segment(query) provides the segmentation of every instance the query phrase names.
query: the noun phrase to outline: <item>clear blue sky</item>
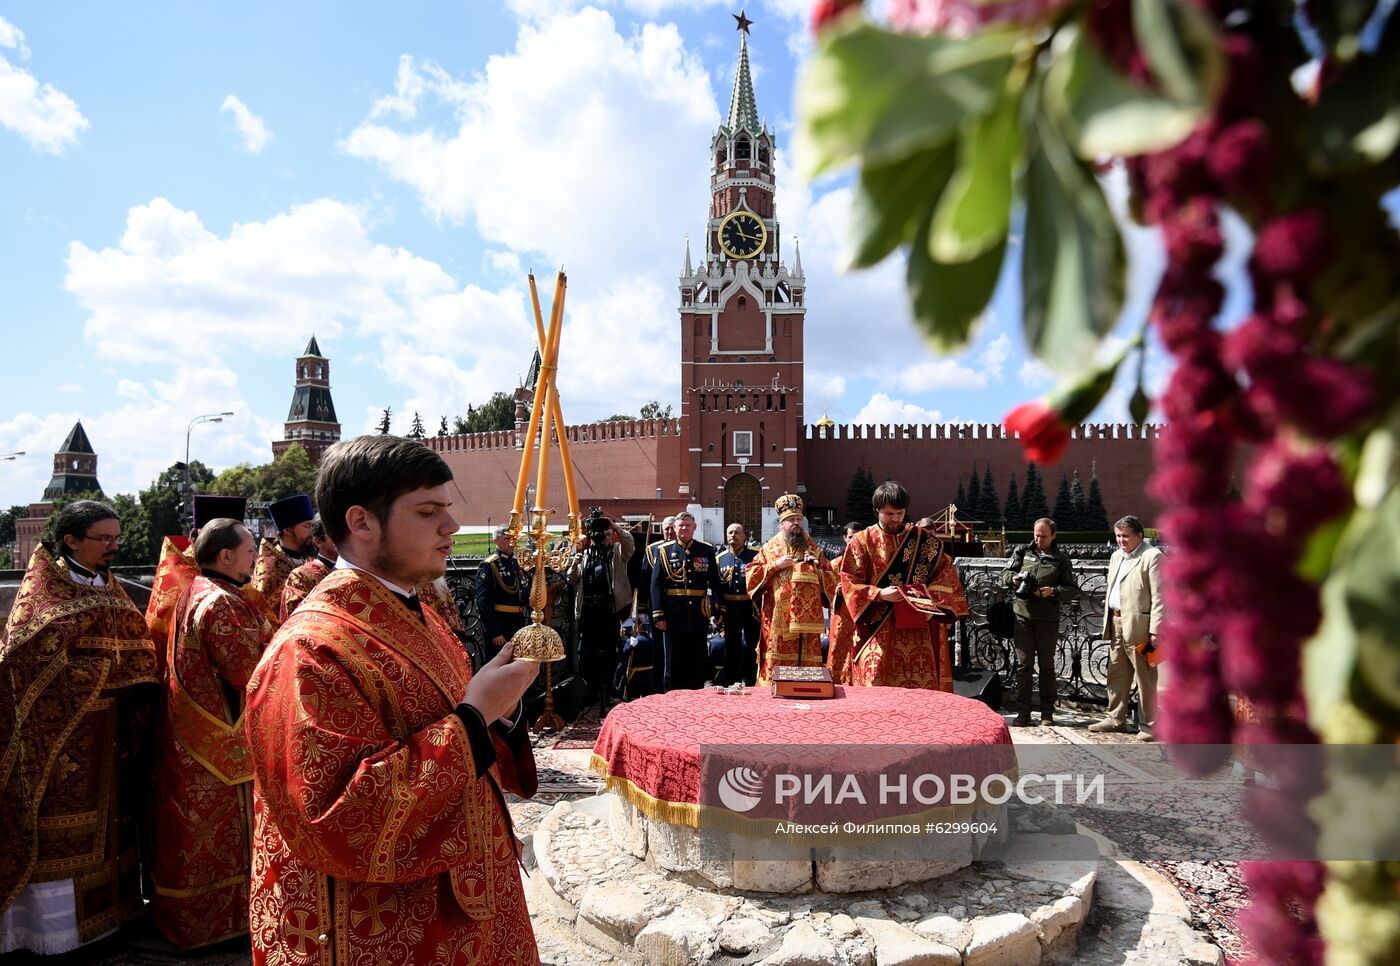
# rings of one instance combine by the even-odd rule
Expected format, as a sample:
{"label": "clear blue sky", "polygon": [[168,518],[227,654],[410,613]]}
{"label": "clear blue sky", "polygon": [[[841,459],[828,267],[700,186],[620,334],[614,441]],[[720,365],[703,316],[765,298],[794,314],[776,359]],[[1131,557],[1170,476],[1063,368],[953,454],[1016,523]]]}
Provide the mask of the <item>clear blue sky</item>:
{"label": "clear blue sky", "polygon": [[[547,288],[559,263],[571,271],[561,390],[571,423],[636,411],[649,398],[674,405],[678,394],[677,278],[685,233],[699,236],[705,220],[707,139],[728,103],[737,45],[730,5],[697,0],[512,0],[508,4],[319,2],[237,4],[49,2],[0,2],[0,318],[9,348],[0,421],[0,454],[26,449],[27,457],[0,465],[0,507],[39,499],[55,448],[80,416],[100,456],[100,478],[108,493],[136,491],[183,454],[187,422],[202,413],[234,409],[234,420],[194,430],[192,455],[216,467],[268,459],[291,397],[293,360],[313,331],[332,362],[333,393],[347,435],[368,429],[389,405],[402,432],[416,409],[430,428],[518,382],[532,349],[523,274],[533,266]],[[807,415],[846,421],[998,420],[1012,404],[1044,392],[1051,377],[1021,351],[1015,271],[1010,269],[971,350],[956,359],[931,356],[907,319],[900,263],[848,278],[835,272],[850,190],[842,179],[809,186],[784,173],[777,203],[786,252],[799,234],[809,285]],[[791,140],[794,75],[807,46],[803,0],[749,2],[757,103],[785,147]],[[1140,304],[1161,256],[1147,233],[1133,242]],[[1122,417],[1125,390],[1106,402],[1104,417]]]}

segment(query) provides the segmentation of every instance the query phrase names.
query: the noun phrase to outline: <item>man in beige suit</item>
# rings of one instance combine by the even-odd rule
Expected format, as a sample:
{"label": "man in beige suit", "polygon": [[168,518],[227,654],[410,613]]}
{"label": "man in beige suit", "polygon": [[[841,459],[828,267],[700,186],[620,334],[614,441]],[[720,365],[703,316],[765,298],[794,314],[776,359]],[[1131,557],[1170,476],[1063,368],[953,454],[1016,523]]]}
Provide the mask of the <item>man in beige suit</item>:
{"label": "man in beige suit", "polygon": [[[1107,717],[1089,727],[1090,732],[1126,732],[1130,692],[1136,679],[1140,704],[1138,741],[1152,741],[1155,718],[1158,669],[1149,659],[1149,652],[1155,648],[1164,618],[1160,569],[1163,553],[1144,540],[1143,525],[1137,517],[1129,515],[1119,520],[1114,527],[1118,548],[1110,560],[1104,610],[1103,638],[1110,642],[1110,656],[1107,674],[1108,704]],[[1145,642],[1147,646],[1142,653],[1137,648]]]}

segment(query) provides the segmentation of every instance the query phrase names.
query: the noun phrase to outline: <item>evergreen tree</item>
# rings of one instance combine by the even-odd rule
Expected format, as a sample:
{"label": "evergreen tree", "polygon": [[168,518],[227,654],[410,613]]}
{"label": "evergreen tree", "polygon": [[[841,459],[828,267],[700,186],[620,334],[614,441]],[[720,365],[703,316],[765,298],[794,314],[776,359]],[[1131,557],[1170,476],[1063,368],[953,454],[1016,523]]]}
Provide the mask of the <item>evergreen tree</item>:
{"label": "evergreen tree", "polygon": [[1090,529],[1087,524],[1087,504],[1084,490],[1077,467],[1073,470],[1073,476],[1070,486],[1070,490],[1073,516],[1069,524],[1064,525],[1064,530],[1079,531]]}
{"label": "evergreen tree", "polygon": [[848,489],[846,504],[847,519],[867,526],[875,522],[875,514],[871,503],[876,485],[873,476],[867,468],[860,466],[855,471]]}
{"label": "evergreen tree", "polygon": [[974,460],[967,492],[967,501],[965,512],[959,515],[984,522],[979,513],[982,504],[981,489],[981,482]]}
{"label": "evergreen tree", "polygon": [[987,528],[996,529],[1000,527],[1002,518],[1001,508],[992,472],[990,461],[985,465],[981,484],[980,501],[977,511],[977,516],[984,521]]}
{"label": "evergreen tree", "polygon": [[964,514],[968,513],[968,503],[964,480],[960,475],[954,503],[960,513]]}
{"label": "evergreen tree", "polygon": [[392,413],[391,408],[386,407],[383,411],[381,420],[377,430],[378,434],[383,435],[390,433]]}
{"label": "evergreen tree", "polygon": [[465,420],[458,417],[458,433],[479,433],[513,429],[515,425],[515,402],[513,397],[503,392],[499,391],[494,393],[486,403],[479,407],[469,406]]}
{"label": "evergreen tree", "polygon": [[1009,484],[1004,511],[1006,522],[1005,526],[1009,530],[1017,530],[1024,529],[1023,522],[1023,515],[1016,477],[1013,473]]}
{"label": "evergreen tree", "polygon": [[1095,463],[1091,467],[1091,477],[1085,511],[1084,530],[1106,531],[1111,529],[1101,491]]}
{"label": "evergreen tree", "polygon": [[1050,516],[1050,511],[1042,477],[1035,463],[1029,463],[1027,469],[1027,482],[1022,498],[1022,529],[1030,530],[1037,519]]}
{"label": "evergreen tree", "polygon": [[449,435],[449,431],[446,417],[442,416],[440,420],[440,426],[437,434],[440,438]]}
{"label": "evergreen tree", "polygon": [[1067,523],[1072,523],[1075,518],[1074,504],[1069,479],[1067,475],[1063,473],[1057,492],[1054,512],[1052,516],[1056,523],[1057,530],[1067,530],[1074,529]]}
{"label": "evergreen tree", "polygon": [[410,438],[421,440],[425,438],[426,434],[419,413],[415,410],[410,430],[407,436]]}
{"label": "evergreen tree", "polygon": [[669,404],[663,408],[657,400],[652,400],[642,406],[640,410],[640,418],[644,420],[655,419],[668,419],[672,418],[672,408]]}

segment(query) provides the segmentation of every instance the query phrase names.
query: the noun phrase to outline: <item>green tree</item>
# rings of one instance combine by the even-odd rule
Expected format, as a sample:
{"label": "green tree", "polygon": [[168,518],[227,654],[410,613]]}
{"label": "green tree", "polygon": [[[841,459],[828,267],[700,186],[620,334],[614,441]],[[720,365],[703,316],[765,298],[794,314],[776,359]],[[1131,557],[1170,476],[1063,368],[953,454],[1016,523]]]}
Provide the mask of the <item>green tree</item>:
{"label": "green tree", "polygon": [[411,428],[407,436],[409,438],[421,440],[425,438],[426,434],[419,413],[415,411],[413,417]]}
{"label": "green tree", "polygon": [[605,422],[610,421],[632,421],[635,417],[625,414],[615,414],[600,420]]}
{"label": "green tree", "polygon": [[465,419],[458,416],[455,420],[455,430],[459,433],[475,433],[499,431],[515,428],[515,402],[513,396],[498,390],[480,407],[469,407]]}
{"label": "green tree", "polygon": [[[152,563],[164,537],[185,532],[180,512],[185,474],[184,465],[177,462],[165,470],[145,489],[140,491],[139,499],[146,518],[147,546],[151,548]],[[195,491],[205,491],[216,479],[211,470],[199,461],[192,461],[189,465],[189,482]]]}
{"label": "green tree", "polygon": [[16,505],[11,507],[6,511],[0,514],[0,546],[8,545],[16,540],[16,524],[18,520],[28,516],[28,506]]}
{"label": "green tree", "polygon": [[305,450],[294,443],[279,457],[267,464],[255,465],[243,463],[225,470],[201,491],[219,495],[242,496],[254,501],[274,501],[301,493],[313,493],[315,480],[315,468]]}
{"label": "green tree", "polygon": [[867,526],[875,522],[875,514],[871,503],[876,485],[872,474],[866,467],[860,466],[855,471],[848,489],[846,504],[846,513],[848,521],[854,521]]}
{"label": "green tree", "polygon": [[[95,500],[111,506],[111,502],[100,491],[83,491],[63,494],[51,501],[53,511],[45,522],[40,534],[40,541],[52,544],[55,540],[54,526],[55,520],[61,510],[72,503],[83,500]],[[123,538],[127,537],[123,528]]]}
{"label": "green tree", "polygon": [[994,529],[1000,526],[1002,517],[1001,508],[994,480],[990,461],[985,464],[980,490],[980,503],[975,514],[983,520],[985,527]]}
{"label": "green tree", "polygon": [[1058,489],[1052,517],[1056,522],[1057,529],[1074,529],[1073,524],[1077,515],[1075,511],[1073,498],[1070,483],[1067,475],[1063,473]]}
{"label": "green tree", "polygon": [[382,412],[382,417],[377,429],[378,434],[383,435],[389,434],[391,428],[392,416],[392,411],[390,407],[386,407]]}
{"label": "green tree", "polygon": [[449,432],[446,415],[440,418],[440,424],[437,435],[441,437],[449,436]]}
{"label": "green tree", "polygon": [[1083,528],[1087,530],[1108,531],[1110,526],[1097,475],[1096,462],[1091,466],[1091,478],[1084,513]]}
{"label": "green tree", "polygon": [[640,419],[668,419],[672,418],[672,408],[669,404],[663,409],[658,401],[652,400],[642,406],[640,412]]}
{"label": "green tree", "polygon": [[1042,476],[1036,464],[1030,462],[1027,466],[1026,478],[1027,482],[1022,498],[1022,517],[1023,529],[1030,529],[1036,520],[1045,517],[1050,517],[1050,510]]}
{"label": "green tree", "polygon": [[982,503],[981,486],[981,479],[976,467],[976,461],[974,461],[966,495],[967,500],[966,511],[963,515],[967,518],[982,521],[979,513]]}
{"label": "green tree", "polygon": [[1012,474],[1010,481],[1004,511],[1006,521],[1005,525],[1008,530],[1019,530],[1024,529],[1024,515],[1021,504],[1016,476]]}
{"label": "green tree", "polygon": [[1070,523],[1064,525],[1064,529],[1079,531],[1091,529],[1087,523],[1087,503],[1084,489],[1077,466],[1073,471],[1070,489],[1072,512],[1072,517]]}
{"label": "green tree", "polygon": [[151,530],[149,514],[138,498],[128,494],[118,494],[108,501],[119,517],[123,539],[114,563],[122,565],[148,565],[158,562],[160,543],[155,541]]}
{"label": "green tree", "polygon": [[953,501],[959,512],[964,515],[970,512],[968,504],[968,499],[965,484],[963,479],[960,475],[955,497]]}

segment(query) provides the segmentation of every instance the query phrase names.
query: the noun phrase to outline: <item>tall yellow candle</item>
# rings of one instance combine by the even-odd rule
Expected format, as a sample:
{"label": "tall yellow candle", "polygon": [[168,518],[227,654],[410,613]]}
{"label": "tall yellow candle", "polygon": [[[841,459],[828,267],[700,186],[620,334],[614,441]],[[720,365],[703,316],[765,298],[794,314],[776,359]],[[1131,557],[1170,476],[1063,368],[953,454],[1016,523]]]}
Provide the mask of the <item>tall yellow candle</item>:
{"label": "tall yellow candle", "polygon": [[548,456],[553,408],[554,386],[557,370],[557,356],[562,326],[563,300],[565,277],[560,271],[556,284],[555,300],[552,309],[550,324],[542,357],[542,365],[535,393],[535,404],[543,403],[543,415],[535,498],[535,509],[546,508],[548,461]]}
{"label": "tall yellow candle", "polygon": [[[531,459],[540,424],[544,401],[544,395],[537,384],[519,470],[513,504],[517,520],[525,508],[525,493],[531,465]],[[532,301],[538,326],[540,311],[535,279],[532,272],[528,277]],[[547,338],[540,338],[542,363],[547,361]],[[561,273],[561,281],[556,284],[556,304],[559,300],[563,277]],[[554,325],[554,316],[552,312],[551,329]]]}
{"label": "tall yellow candle", "polygon": [[[562,415],[562,406],[557,387],[557,373],[555,389],[551,401],[551,409],[553,424],[558,435],[569,513],[574,517],[578,516],[578,503],[574,476],[566,429]],[[530,276],[534,313],[541,356],[543,358],[548,350],[549,337],[547,336],[538,299],[534,294],[534,279]],[[562,329],[562,298],[567,285],[566,277],[561,274],[562,286],[557,290],[556,304],[560,306],[560,329]]]}

